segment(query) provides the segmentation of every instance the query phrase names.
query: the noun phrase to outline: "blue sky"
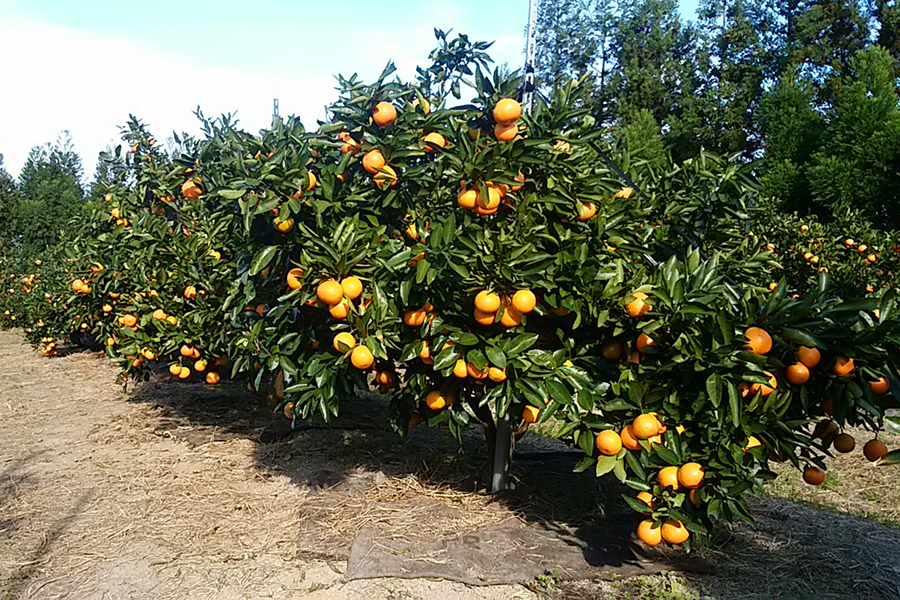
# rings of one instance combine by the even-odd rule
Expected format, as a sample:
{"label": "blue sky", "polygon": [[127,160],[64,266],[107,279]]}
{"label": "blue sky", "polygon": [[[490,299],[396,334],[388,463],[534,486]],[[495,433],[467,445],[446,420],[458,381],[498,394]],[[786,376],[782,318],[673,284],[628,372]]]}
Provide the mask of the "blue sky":
{"label": "blue sky", "polygon": [[[31,147],[55,139],[60,131],[68,128],[90,175],[98,152],[118,139],[118,129],[132,112],[149,123],[160,139],[174,131],[197,131],[193,111],[198,105],[209,115],[236,111],[246,129],[255,130],[268,125],[273,98],[279,98],[282,114],[298,114],[308,127],[324,116],[323,106],[333,98],[334,74],[358,72],[363,78],[375,78],[388,60],[394,60],[403,76],[411,76],[433,46],[433,26],[465,33],[475,40],[495,40],[491,53],[496,62],[522,63],[528,0],[461,0],[449,1],[383,0],[379,3],[317,0],[155,0],[151,2],[112,0],[0,0],[0,56],[17,56],[4,64],[4,79],[23,82],[20,93],[0,97],[0,148],[6,169],[16,176]],[[683,14],[693,15],[697,0],[681,0]]]}

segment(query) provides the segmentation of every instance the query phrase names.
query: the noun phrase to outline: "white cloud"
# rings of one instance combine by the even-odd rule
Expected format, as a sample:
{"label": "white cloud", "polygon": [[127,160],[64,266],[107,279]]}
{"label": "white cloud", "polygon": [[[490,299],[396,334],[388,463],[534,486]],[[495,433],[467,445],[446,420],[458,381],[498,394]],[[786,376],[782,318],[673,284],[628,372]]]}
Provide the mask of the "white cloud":
{"label": "white cloud", "polygon": [[[159,45],[124,38],[100,37],[29,18],[12,16],[0,20],[0,56],[5,56],[1,76],[6,85],[0,99],[0,148],[6,170],[17,177],[31,147],[55,140],[61,130],[69,130],[90,178],[100,151],[110,144],[119,144],[119,127],[125,124],[130,113],[144,120],[159,140],[169,137],[172,131],[200,132],[193,111],[199,106],[208,117],[235,111],[244,129],[255,131],[270,124],[273,98],[279,98],[281,115],[298,115],[309,128],[324,116],[324,106],[336,97],[334,73],[357,73],[371,81],[391,58],[404,78],[412,78],[416,64],[424,64],[434,43],[432,26],[419,25],[367,31],[363,39],[339,39],[330,47],[305,53],[304,60],[294,61],[296,72],[288,76],[201,66],[159,49]],[[523,36],[517,35],[500,36],[490,52],[499,63],[507,59],[514,67],[521,61]],[[461,16],[457,4],[433,4],[429,10],[440,16],[439,22],[456,22]],[[484,39],[473,33],[471,39]]]}

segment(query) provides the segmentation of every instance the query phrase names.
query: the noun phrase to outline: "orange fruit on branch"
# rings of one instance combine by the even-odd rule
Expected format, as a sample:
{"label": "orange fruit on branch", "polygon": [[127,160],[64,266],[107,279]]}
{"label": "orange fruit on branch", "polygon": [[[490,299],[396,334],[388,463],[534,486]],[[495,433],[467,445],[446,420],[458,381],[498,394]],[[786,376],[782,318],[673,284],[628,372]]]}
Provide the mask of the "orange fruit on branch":
{"label": "orange fruit on branch", "polygon": [[578,214],[576,218],[579,221],[586,221],[590,219],[597,214],[597,208],[595,203],[591,202],[583,202],[578,207]]}
{"label": "orange fruit on branch", "polygon": [[510,123],[514,122],[520,118],[522,109],[520,104],[516,100],[505,98],[497,102],[494,107],[492,113],[495,122],[500,123]]}
{"label": "orange fruit on branch", "polygon": [[769,377],[769,385],[757,383],[753,383],[750,388],[750,393],[755,395],[757,392],[761,392],[761,396],[765,397],[773,393],[777,387],[777,379],[773,374],[765,370],[763,374]]}
{"label": "orange fruit on branch", "polygon": [[660,470],[657,477],[659,484],[665,488],[670,487],[676,492],[680,486],[678,478],[678,467],[673,466],[669,466]]}
{"label": "orange fruit on branch", "polygon": [[438,411],[453,404],[453,397],[440,391],[434,390],[427,395],[425,399],[425,404],[432,410]]}
{"label": "orange fruit on branch", "polygon": [[641,514],[650,515],[653,508],[655,504],[653,496],[651,493],[645,491],[637,494],[637,499],[646,504],[650,510],[649,510]]}
{"label": "orange fruit on branch", "polygon": [[536,423],[539,419],[541,410],[533,405],[528,405],[523,408],[523,412],[522,416],[524,422],[531,424]]}
{"label": "orange fruit on branch", "polygon": [[808,368],[813,368],[818,365],[821,359],[821,355],[818,349],[800,346],[796,354],[798,360]]}
{"label": "orange fruit on branch", "polygon": [[853,359],[842,356],[838,356],[833,367],[833,372],[839,376],[849,376],[853,371],[855,367]]}
{"label": "orange fruit on branch", "polygon": [[679,484],[684,487],[689,489],[693,489],[698,487],[702,484],[705,474],[703,467],[699,464],[694,462],[690,462],[679,467],[677,475]]}
{"label": "orange fruit on branch", "polygon": [[[333,347],[338,351],[344,353],[347,351],[355,348],[357,343],[355,337],[351,334],[347,332],[340,332],[333,339]],[[341,347],[343,344],[344,348]]]}
{"label": "orange fruit on branch", "polygon": [[637,532],[638,537],[642,542],[651,547],[659,545],[662,541],[661,528],[652,521],[648,519],[641,522],[638,527]]}
{"label": "orange fruit on branch", "polygon": [[852,435],[845,433],[841,433],[835,437],[833,444],[835,450],[841,453],[850,453],[855,447],[856,442]]}
{"label": "orange fruit on branch", "polygon": [[867,460],[874,462],[878,460],[888,452],[888,449],[885,443],[876,439],[872,439],[865,444],[863,448],[863,453]]}
{"label": "orange fruit on branch", "polygon": [[495,313],[499,309],[501,304],[500,297],[495,293],[483,290],[477,294],[475,298],[475,307],[479,310],[488,313]]}
{"label": "orange fruit on branch", "polygon": [[658,434],[659,430],[659,421],[655,415],[649,414],[642,414],[635,418],[632,424],[633,434],[640,439],[648,439]]}
{"label": "orange fruit on branch", "polygon": [[534,293],[529,290],[519,290],[513,295],[512,302],[512,307],[524,314],[530,313],[536,307],[536,297]]}
{"label": "orange fruit on branch", "polygon": [[505,142],[513,141],[518,134],[518,125],[514,122],[510,123],[497,123],[494,127],[494,136],[498,141]]}
{"label": "orange fruit on branch", "polygon": [[883,377],[880,377],[878,380],[870,382],[870,388],[874,395],[882,395],[888,392],[890,387],[890,381]]}
{"label": "orange fruit on branch", "polygon": [[640,292],[635,292],[631,294],[634,298],[634,300],[626,304],[625,308],[628,315],[634,318],[638,318],[642,316],[647,312],[652,311],[652,306],[644,302],[648,298],[647,294]]}
{"label": "orange fruit on branch", "polygon": [[786,378],[788,382],[794,385],[803,385],[809,380],[810,376],[809,369],[802,363],[797,363],[788,367],[786,373]]}
{"label": "orange fruit on branch", "polygon": [[364,370],[370,368],[374,363],[374,357],[371,351],[364,345],[354,347],[351,353],[351,362],[357,369]]}
{"label": "orange fruit on branch", "polygon": [[662,539],[668,543],[675,545],[679,545],[685,542],[689,537],[689,532],[682,522],[674,519],[666,520],[661,527]]}
{"label": "orange fruit on branch", "polygon": [[368,152],[363,156],[362,165],[365,170],[371,174],[376,174],[387,165],[384,157],[380,150],[374,149]]}
{"label": "orange fruit on branch", "polygon": [[752,354],[765,355],[772,349],[772,339],[768,332],[758,327],[751,327],[744,331],[744,335],[748,342],[745,346]]}
{"label": "orange fruit on branch", "polygon": [[657,342],[645,333],[641,333],[638,337],[636,343],[636,347],[639,352],[644,352],[645,348],[650,347],[657,347]]}
{"label": "orange fruit on branch", "polygon": [[351,300],[358,298],[361,294],[363,290],[362,282],[356,276],[350,276],[343,279],[340,283],[342,289],[345,296]]}
{"label": "orange fruit on branch", "polygon": [[303,275],[303,270],[299,268],[292,268],[287,274],[286,279],[288,287],[292,290],[297,290],[302,288],[302,284],[300,280]]}
{"label": "orange fruit on branch", "polygon": [[376,104],[372,114],[373,120],[378,127],[387,127],[394,123],[397,117],[397,112],[395,107],[391,103],[382,101]]}
{"label": "orange fruit on branch", "polygon": [[440,133],[432,132],[427,134],[422,138],[425,145],[425,150],[428,152],[435,152],[437,148],[445,148],[447,144],[447,140]]}
{"label": "orange fruit on branch", "polygon": [[207,374],[205,379],[207,384],[214,385],[220,383],[220,375],[216,372],[212,371]]}
{"label": "orange fruit on branch", "polygon": [[803,478],[805,482],[811,485],[821,485],[825,480],[825,471],[817,467],[807,467],[803,473]]}
{"label": "orange fruit on branch", "polygon": [[384,165],[373,178],[378,187],[383,190],[395,186],[398,180],[396,171],[390,165]]}
{"label": "orange fruit on branch", "polygon": [[333,305],[339,303],[343,297],[343,289],[339,283],[333,279],[328,279],[321,282],[317,288],[317,296],[319,300],[328,305]]}
{"label": "orange fruit on branch", "polygon": [[623,444],[620,435],[614,431],[610,430],[603,430],[596,436],[595,445],[598,451],[605,456],[616,456],[622,448]]}

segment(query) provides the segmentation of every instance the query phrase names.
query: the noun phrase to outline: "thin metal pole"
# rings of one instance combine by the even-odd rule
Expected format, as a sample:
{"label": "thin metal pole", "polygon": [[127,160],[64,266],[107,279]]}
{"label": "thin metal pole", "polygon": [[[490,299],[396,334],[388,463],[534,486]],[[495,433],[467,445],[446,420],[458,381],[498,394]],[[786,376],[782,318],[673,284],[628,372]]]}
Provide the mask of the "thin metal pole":
{"label": "thin metal pole", "polygon": [[527,28],[526,41],[525,78],[522,103],[524,112],[530,113],[533,107],[534,80],[536,45],[537,0],[529,0],[529,15]]}

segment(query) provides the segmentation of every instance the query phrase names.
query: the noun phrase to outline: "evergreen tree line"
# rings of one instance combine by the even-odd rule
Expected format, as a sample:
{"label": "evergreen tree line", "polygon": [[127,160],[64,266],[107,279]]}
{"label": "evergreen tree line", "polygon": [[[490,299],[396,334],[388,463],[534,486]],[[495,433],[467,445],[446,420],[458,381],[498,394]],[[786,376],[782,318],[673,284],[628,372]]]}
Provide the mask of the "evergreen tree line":
{"label": "evergreen tree line", "polygon": [[642,158],[682,161],[698,154],[703,149],[756,161],[763,196],[783,211],[817,215],[827,221],[838,215],[859,214],[880,228],[900,229],[900,111],[898,107],[898,59],[900,55],[900,4],[895,0],[701,0],[696,20],[682,20],[675,0],[541,0],[539,5],[537,77],[541,86],[549,88],[568,78],[587,76],[593,86],[589,104],[598,124],[628,133],[629,141],[639,146]]}
{"label": "evergreen tree line", "polygon": [[82,160],[75,150],[69,132],[63,132],[57,141],[32,148],[18,178],[14,178],[4,167],[2,154],[0,154],[0,253],[22,260],[30,260],[58,241],[62,230],[72,218],[91,208],[91,202],[101,199],[107,183],[112,181],[113,175],[106,161],[99,160],[94,180],[88,185],[84,185]]}

